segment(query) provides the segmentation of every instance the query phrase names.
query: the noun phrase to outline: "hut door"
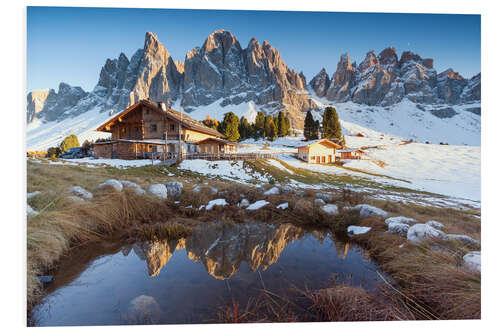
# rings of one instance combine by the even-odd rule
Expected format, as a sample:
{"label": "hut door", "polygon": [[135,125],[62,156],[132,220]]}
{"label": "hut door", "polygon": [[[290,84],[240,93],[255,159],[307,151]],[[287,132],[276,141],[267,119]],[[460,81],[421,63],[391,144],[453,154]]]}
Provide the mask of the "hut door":
{"label": "hut door", "polygon": [[320,156],[317,156],[316,159],[316,163],[319,164],[320,162]]}
{"label": "hut door", "polygon": [[329,155],[328,158],[328,163],[332,163],[332,155]]}

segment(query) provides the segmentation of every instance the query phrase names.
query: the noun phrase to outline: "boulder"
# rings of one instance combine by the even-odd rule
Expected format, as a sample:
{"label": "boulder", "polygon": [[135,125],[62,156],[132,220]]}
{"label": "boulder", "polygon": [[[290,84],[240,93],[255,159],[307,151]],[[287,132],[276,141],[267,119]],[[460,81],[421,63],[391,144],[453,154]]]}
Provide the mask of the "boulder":
{"label": "boulder", "polygon": [[376,216],[379,216],[386,217],[388,213],[383,210],[373,206],[366,204],[359,204],[352,208],[355,210],[359,210],[360,212],[360,218],[364,218]]}
{"label": "boulder", "polygon": [[28,203],[27,206],[27,216],[33,216],[38,214],[38,211],[34,210]]}
{"label": "boulder", "polygon": [[386,219],[385,222],[388,225],[392,223],[399,223],[410,224],[414,224],[418,222],[418,221],[412,218],[410,218],[402,216],[399,216],[395,217],[391,217]]}
{"label": "boulder", "polygon": [[363,234],[369,232],[371,229],[371,227],[367,227],[351,225],[352,226],[348,226],[347,231],[349,233],[351,233],[355,235]]}
{"label": "boulder", "polygon": [[283,203],[277,206],[276,208],[278,208],[284,210],[288,208],[289,206],[288,202],[284,202],[286,203]]}
{"label": "boulder", "polygon": [[472,251],[463,256],[464,266],[466,268],[470,270],[477,271],[481,272],[481,252],[479,251]]}
{"label": "boulder", "polygon": [[316,194],[315,192],[315,197],[319,199],[321,199],[326,202],[331,202],[332,200],[332,199],[331,195],[325,193],[317,192]]}
{"label": "boulder", "polygon": [[246,207],[250,205],[249,201],[245,198],[243,198],[238,204],[239,207]]}
{"label": "boulder", "polygon": [[80,203],[84,202],[86,201],[82,198],[77,196],[71,195],[72,196],[67,196],[66,199],[71,200],[69,201]]}
{"label": "boulder", "polygon": [[318,198],[314,200],[314,204],[317,206],[322,206],[326,204],[324,200],[319,198]]}
{"label": "boulder", "polygon": [[462,242],[468,245],[479,245],[479,242],[476,240],[466,235],[451,234],[447,234],[448,239],[457,240]]}
{"label": "boulder", "polygon": [[131,321],[136,321],[139,323],[156,323],[161,317],[161,310],[160,306],[157,302],[153,297],[144,295],[140,295],[132,300],[129,304],[128,311],[128,315]]}
{"label": "boulder", "polygon": [[322,205],[321,209],[323,212],[329,215],[338,215],[338,206],[334,204],[327,204],[323,206]]}
{"label": "boulder", "polygon": [[210,201],[206,206],[206,210],[210,210],[215,206],[226,206],[228,204],[224,198],[218,198],[220,199],[215,199]]}
{"label": "boulder", "polygon": [[269,202],[264,200],[259,200],[249,205],[246,209],[247,210],[257,210],[269,204]]}
{"label": "boulder", "polygon": [[294,211],[301,213],[309,211],[313,208],[313,203],[309,200],[304,198],[297,201],[294,206]]}
{"label": "boulder", "polygon": [[108,187],[112,188],[117,191],[122,191],[123,187],[123,185],[117,180],[113,179],[109,179],[104,183],[101,184],[97,187],[102,188]]}
{"label": "boulder", "polygon": [[69,193],[73,194],[84,199],[88,199],[89,200],[93,198],[93,196],[90,192],[79,186],[73,186],[68,188]]}
{"label": "boulder", "polygon": [[38,191],[33,191],[35,192],[27,193],[27,198],[28,200],[35,196],[39,195],[42,192]]}
{"label": "boulder", "polygon": [[165,199],[168,197],[168,192],[167,187],[163,184],[154,184],[149,187],[148,191],[154,195],[160,198]]}
{"label": "boulder", "polygon": [[141,195],[145,195],[146,193],[139,185],[133,182],[128,181],[124,180],[120,180],[120,183],[125,187],[131,188],[131,189],[135,191],[136,194]]}
{"label": "boulder", "polygon": [[183,184],[177,181],[166,182],[166,187],[169,195],[175,197],[179,196],[182,192],[183,186]]}
{"label": "boulder", "polygon": [[447,239],[446,234],[439,230],[432,227],[432,226],[425,224],[415,224],[408,229],[407,236],[407,240],[414,242],[421,242],[432,238]]}
{"label": "boulder", "polygon": [[274,187],[264,192],[264,195],[268,196],[271,195],[279,195],[280,193],[280,189],[278,187]]}
{"label": "boulder", "polygon": [[437,221],[432,220],[425,223],[425,224],[430,226],[436,229],[441,229],[445,226],[443,224]]}
{"label": "boulder", "polygon": [[296,190],[295,189],[288,185],[286,185],[281,187],[281,192],[285,194],[288,193],[292,193]]}
{"label": "boulder", "polygon": [[397,222],[393,222],[388,224],[388,232],[390,233],[397,234],[403,237],[407,237],[407,233],[410,227],[408,224],[404,223]]}

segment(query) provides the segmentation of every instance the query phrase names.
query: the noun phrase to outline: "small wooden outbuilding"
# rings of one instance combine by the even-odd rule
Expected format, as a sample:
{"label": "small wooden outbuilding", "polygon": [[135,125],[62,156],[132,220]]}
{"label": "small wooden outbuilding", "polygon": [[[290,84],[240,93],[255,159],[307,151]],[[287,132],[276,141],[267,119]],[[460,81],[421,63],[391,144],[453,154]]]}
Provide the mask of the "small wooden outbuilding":
{"label": "small wooden outbuilding", "polygon": [[198,152],[201,154],[214,154],[218,155],[222,154],[235,153],[236,151],[237,144],[233,142],[226,140],[214,137],[210,137],[197,142],[198,148]]}
{"label": "small wooden outbuilding", "polygon": [[327,139],[320,139],[318,140],[310,141],[306,144],[302,146],[298,147],[298,157],[304,161],[308,163],[312,163],[321,164],[331,163],[335,162],[335,157],[337,148],[338,150],[341,146]]}
{"label": "small wooden outbuilding", "polygon": [[338,150],[338,153],[340,153],[340,158],[343,159],[361,159],[361,154],[365,153],[361,150],[356,148],[351,148],[349,149]]}

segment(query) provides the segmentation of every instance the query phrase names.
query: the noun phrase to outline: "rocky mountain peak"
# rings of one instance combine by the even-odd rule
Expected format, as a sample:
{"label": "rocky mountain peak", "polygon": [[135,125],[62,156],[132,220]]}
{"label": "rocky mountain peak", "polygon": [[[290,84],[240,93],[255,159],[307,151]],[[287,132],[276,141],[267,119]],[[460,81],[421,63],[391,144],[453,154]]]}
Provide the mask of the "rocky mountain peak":
{"label": "rocky mountain peak", "polygon": [[460,80],[464,80],[464,79],[459,73],[454,71],[452,68],[448,68],[448,69],[438,74],[438,79],[449,79]]}
{"label": "rocky mountain peak", "polygon": [[417,63],[423,63],[422,59],[419,55],[414,53],[410,51],[404,51],[402,54],[400,61],[400,65],[402,65],[410,61],[413,61]]}
{"label": "rocky mountain peak", "polygon": [[364,60],[360,63],[359,67],[360,71],[364,71],[369,68],[379,64],[379,61],[374,51],[372,50],[368,52],[367,53]]}
{"label": "rocky mountain peak", "polygon": [[396,50],[394,47],[388,47],[380,52],[378,56],[378,58],[379,62],[383,65],[396,64],[398,63],[398,58]]}

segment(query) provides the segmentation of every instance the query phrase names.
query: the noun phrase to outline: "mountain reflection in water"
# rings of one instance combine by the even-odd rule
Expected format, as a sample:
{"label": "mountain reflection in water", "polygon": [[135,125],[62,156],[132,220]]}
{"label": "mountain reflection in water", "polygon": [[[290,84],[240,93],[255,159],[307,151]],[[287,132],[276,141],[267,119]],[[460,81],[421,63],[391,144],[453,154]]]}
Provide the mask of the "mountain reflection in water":
{"label": "mountain reflection in water", "polygon": [[252,298],[261,294],[263,290],[297,301],[297,290],[316,290],[330,286],[334,280],[370,289],[380,282],[378,268],[361,249],[329,232],[320,230],[308,230],[289,224],[278,225],[255,222],[234,225],[220,222],[203,224],[188,237],[179,240],[142,242],[128,245],[121,243],[106,242],[77,248],[62,260],[52,283],[47,286],[47,294],[33,312],[34,323],[41,326],[78,325],[111,325],[137,323],[137,317],[147,313],[153,323],[169,324],[217,322],[217,308],[234,301],[243,306]]}
{"label": "mountain reflection in water", "polygon": [[[195,230],[191,236],[177,240],[147,242],[124,246],[121,252],[127,256],[131,249],[138,257],[147,262],[149,276],[157,276],[168,263],[176,250],[185,249],[190,260],[203,263],[208,273],[216,279],[228,279],[236,273],[242,262],[246,262],[250,269],[254,272],[260,267],[265,270],[271,265],[276,262],[287,245],[302,237],[306,232],[302,228],[289,224],[273,225],[275,224],[253,223],[229,225],[209,223]],[[346,258],[350,244],[336,239],[334,243],[338,258]],[[316,230],[310,233],[321,244],[330,233]]]}

